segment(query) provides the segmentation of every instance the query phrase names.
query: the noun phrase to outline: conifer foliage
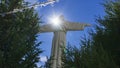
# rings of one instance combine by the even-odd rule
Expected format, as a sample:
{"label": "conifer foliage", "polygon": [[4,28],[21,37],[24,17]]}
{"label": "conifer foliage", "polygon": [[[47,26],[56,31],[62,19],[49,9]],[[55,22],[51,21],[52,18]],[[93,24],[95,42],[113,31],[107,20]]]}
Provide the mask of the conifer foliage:
{"label": "conifer foliage", "polygon": [[84,42],[82,39],[82,43],[83,45],[78,48],[79,47],[68,45],[68,46],[66,50],[67,51],[64,55],[63,60],[64,63],[63,68],[117,68],[116,64],[115,63],[112,59],[110,55],[104,50],[102,46],[96,47],[98,46],[92,45],[92,44],[89,39],[89,41],[84,40]]}
{"label": "conifer foliage", "polygon": [[102,18],[98,18],[96,21],[98,22],[96,23],[100,25],[96,26],[96,33],[93,38],[94,42],[94,45],[98,45],[99,47],[100,43],[105,50],[106,51],[110,54],[111,54],[112,57],[118,66],[120,67],[120,57],[119,59],[120,55],[120,42],[119,44],[120,40],[120,0],[114,0],[112,1],[107,1],[103,4],[105,8],[106,15]]}
{"label": "conifer foliage", "polygon": [[[34,12],[34,9],[28,9],[24,10],[20,12],[3,15],[0,15],[0,68],[32,68],[37,67],[36,63],[39,61],[39,57],[38,57],[41,52],[42,52],[39,47],[39,44],[41,43],[36,44],[36,39],[39,28],[39,23],[40,21],[38,17],[38,14]],[[27,3],[22,0],[0,0],[1,1],[0,4],[0,13],[8,12],[9,11],[13,11],[15,9],[23,8],[23,7],[27,6]]]}

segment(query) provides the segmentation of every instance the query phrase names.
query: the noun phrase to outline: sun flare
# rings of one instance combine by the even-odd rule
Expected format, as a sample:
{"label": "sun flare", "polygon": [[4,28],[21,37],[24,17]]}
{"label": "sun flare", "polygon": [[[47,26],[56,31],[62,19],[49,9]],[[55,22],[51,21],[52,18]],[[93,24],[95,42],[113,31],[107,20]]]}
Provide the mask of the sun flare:
{"label": "sun flare", "polygon": [[58,17],[60,16],[54,15],[50,17],[50,23],[51,23],[55,26],[59,26],[61,22],[60,18]]}

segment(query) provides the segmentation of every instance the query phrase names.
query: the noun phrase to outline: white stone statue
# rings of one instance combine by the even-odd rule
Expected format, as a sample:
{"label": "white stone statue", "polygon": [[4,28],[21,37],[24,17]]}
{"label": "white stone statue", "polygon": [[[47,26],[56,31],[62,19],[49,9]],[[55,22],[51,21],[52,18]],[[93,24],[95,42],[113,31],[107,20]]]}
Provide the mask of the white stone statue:
{"label": "white stone statue", "polygon": [[60,21],[60,25],[55,27],[55,26],[52,25],[54,24],[47,24],[40,27],[40,33],[49,32],[54,32],[54,36],[52,42],[52,47],[51,51],[52,49],[51,54],[51,68],[63,68],[61,67],[62,65],[62,60],[61,59],[63,46],[64,48],[66,45],[66,35],[67,31],[73,31],[82,30],[86,27],[91,25],[90,24],[82,23],[70,22],[65,20],[63,15],[61,15],[60,17],[61,23]]}

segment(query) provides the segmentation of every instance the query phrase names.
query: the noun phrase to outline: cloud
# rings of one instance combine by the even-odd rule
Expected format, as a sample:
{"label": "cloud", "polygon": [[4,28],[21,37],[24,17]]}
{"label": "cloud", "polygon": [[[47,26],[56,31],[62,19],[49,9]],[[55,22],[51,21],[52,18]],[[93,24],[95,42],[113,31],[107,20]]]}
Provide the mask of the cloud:
{"label": "cloud", "polygon": [[45,56],[40,56],[40,61],[44,63],[45,62],[47,62],[47,57]]}

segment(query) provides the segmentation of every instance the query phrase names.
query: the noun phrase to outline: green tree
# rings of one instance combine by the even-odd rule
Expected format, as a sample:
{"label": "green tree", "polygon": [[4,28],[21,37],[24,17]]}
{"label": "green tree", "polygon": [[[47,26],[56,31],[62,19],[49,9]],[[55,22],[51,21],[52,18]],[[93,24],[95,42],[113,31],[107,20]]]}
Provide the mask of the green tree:
{"label": "green tree", "polygon": [[[5,14],[1,15],[0,16],[0,68],[32,68],[37,67],[36,63],[39,61],[39,57],[38,57],[41,52],[42,52],[39,46],[39,45],[41,42],[37,44],[36,41],[37,34],[39,30],[39,23],[40,21],[38,17],[37,13],[34,12],[34,9],[27,9],[20,12],[14,13],[3,15]],[[4,13],[6,12],[13,11],[15,9],[23,8],[27,6],[27,3],[22,0],[0,0],[1,1],[0,4],[0,13]]]}
{"label": "green tree", "polygon": [[97,47],[97,46],[91,44],[93,43],[89,40],[82,40],[82,47],[81,45],[78,49],[78,47],[69,45],[66,50],[67,51],[64,56],[63,60],[64,64],[64,67],[62,68],[117,68],[117,67],[109,54],[106,52],[105,51],[102,46]]}
{"label": "green tree", "polygon": [[106,51],[110,54],[112,55],[112,57],[116,63],[120,68],[120,57],[119,59],[120,55],[120,42],[119,44],[120,38],[120,0],[114,0],[112,1],[107,1],[103,4],[105,8],[106,15],[102,18],[100,17],[96,19],[98,20],[96,20],[98,25],[96,27],[96,34],[93,34],[94,45],[98,46],[101,45],[102,45],[102,46],[105,50]]}

